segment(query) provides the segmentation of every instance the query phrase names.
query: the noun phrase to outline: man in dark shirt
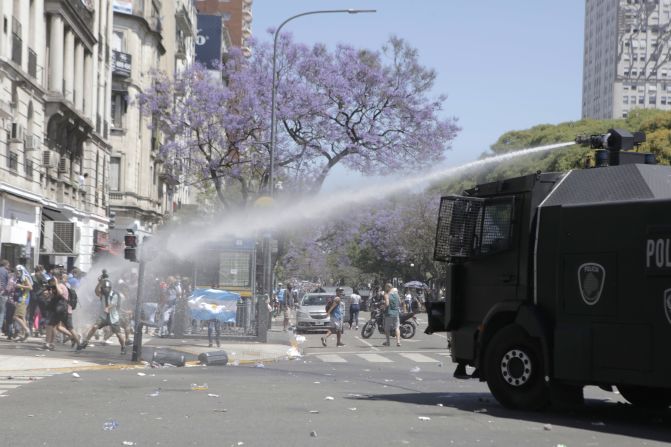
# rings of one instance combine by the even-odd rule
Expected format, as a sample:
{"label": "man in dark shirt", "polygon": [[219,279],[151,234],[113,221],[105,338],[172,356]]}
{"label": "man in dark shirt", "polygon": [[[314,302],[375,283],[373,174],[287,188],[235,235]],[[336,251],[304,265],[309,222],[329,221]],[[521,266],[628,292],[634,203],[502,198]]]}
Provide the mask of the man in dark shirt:
{"label": "man in dark shirt", "polygon": [[5,319],[5,310],[8,297],[6,290],[9,280],[9,262],[6,260],[2,260],[0,263],[0,326],[2,326]]}

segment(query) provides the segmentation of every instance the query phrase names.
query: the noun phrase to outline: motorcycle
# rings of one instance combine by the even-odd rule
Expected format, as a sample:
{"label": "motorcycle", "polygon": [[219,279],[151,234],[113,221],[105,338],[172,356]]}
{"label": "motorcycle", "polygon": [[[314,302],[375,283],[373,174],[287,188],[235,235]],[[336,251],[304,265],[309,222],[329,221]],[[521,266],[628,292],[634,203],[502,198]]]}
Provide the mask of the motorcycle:
{"label": "motorcycle", "polygon": [[[373,308],[371,312],[371,318],[364,325],[361,331],[361,336],[365,339],[370,338],[373,334],[376,326],[381,334],[385,334],[384,327],[384,314],[379,305]],[[415,334],[417,325],[417,321],[415,316],[415,312],[400,313],[400,336],[404,339],[411,339]]]}

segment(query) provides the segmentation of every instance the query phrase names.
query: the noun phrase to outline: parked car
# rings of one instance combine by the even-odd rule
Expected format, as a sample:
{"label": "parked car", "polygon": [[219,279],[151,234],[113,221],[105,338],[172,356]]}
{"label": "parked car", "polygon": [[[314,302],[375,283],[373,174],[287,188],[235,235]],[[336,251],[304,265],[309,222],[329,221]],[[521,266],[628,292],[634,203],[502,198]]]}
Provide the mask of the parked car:
{"label": "parked car", "polygon": [[296,333],[315,331],[325,331],[331,322],[325,308],[327,301],[331,298],[335,296],[335,293],[306,293],[302,298],[296,311]]}

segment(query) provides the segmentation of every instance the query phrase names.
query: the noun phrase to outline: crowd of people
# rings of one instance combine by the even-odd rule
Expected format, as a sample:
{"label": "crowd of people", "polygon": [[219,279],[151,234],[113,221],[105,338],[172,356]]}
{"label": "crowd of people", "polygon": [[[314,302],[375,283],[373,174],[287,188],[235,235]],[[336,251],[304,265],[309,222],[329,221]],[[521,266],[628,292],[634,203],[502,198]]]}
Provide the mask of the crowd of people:
{"label": "crowd of people", "polygon": [[[104,269],[88,290],[81,287],[84,282],[91,284],[78,268],[72,268],[69,273],[60,265],[47,269],[38,264],[31,273],[22,265],[11,266],[7,260],[0,260],[0,318],[2,335],[9,341],[24,342],[30,337],[43,339],[42,349],[54,350],[59,340],[63,343],[69,343],[72,349],[83,350],[88,346],[92,337],[102,338],[104,344],[114,334],[119,341],[121,355],[126,354],[126,347],[131,341],[134,325],[135,299],[137,295],[137,272],[131,270],[118,275],[113,279]],[[148,302],[142,310],[141,319],[148,323],[146,331],[154,330],[152,335],[166,337],[174,333],[178,325],[182,324],[182,332],[193,325],[187,310],[186,299],[192,291],[189,281],[175,276],[169,276],[163,279],[157,277],[153,288],[149,287],[145,295]],[[75,320],[73,314],[79,314]]]}

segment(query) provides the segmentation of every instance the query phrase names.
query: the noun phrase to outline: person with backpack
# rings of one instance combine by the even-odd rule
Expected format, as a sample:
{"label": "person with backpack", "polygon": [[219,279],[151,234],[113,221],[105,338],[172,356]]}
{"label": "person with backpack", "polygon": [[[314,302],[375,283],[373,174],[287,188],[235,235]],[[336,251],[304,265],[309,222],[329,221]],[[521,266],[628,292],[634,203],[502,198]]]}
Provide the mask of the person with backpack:
{"label": "person with backpack", "polygon": [[68,289],[63,283],[58,281],[53,275],[48,281],[48,297],[47,306],[48,316],[46,339],[43,348],[47,350],[55,350],[54,342],[56,331],[60,332],[74,340],[77,344],[78,338],[76,334],[67,328],[68,316]]}
{"label": "person with backpack", "polygon": [[[78,304],[78,298],[76,289],[70,283],[68,274],[63,273],[61,277],[61,283],[66,287],[67,291],[68,300],[67,313],[67,318],[65,326],[71,333],[76,335],[75,332],[73,322],[73,312],[76,308]],[[70,337],[71,345],[74,348],[77,343],[77,337]]]}
{"label": "person with backpack", "polygon": [[326,347],[328,337],[334,333],[336,334],[337,342],[336,347],[346,346],[341,342],[341,338],[343,330],[343,313],[341,304],[342,296],[344,289],[340,288],[336,288],[336,297],[328,300],[325,309],[330,318],[331,326],[324,337],[321,337],[321,342],[324,347]]}
{"label": "person with backpack", "polygon": [[401,346],[400,339],[400,309],[401,301],[397,289],[390,284],[388,282],[385,286],[384,303],[385,307],[384,320],[384,324],[386,340],[383,344],[383,346],[390,346],[390,333],[392,329],[395,331],[396,343],[397,346]]}
{"label": "person with backpack", "polygon": [[23,331],[23,335],[17,341],[26,341],[30,334],[30,331],[25,318],[26,318],[27,308],[30,298],[30,293],[33,287],[32,277],[25,267],[21,265],[16,265],[16,288],[14,296],[15,308],[13,319],[20,327]]}

